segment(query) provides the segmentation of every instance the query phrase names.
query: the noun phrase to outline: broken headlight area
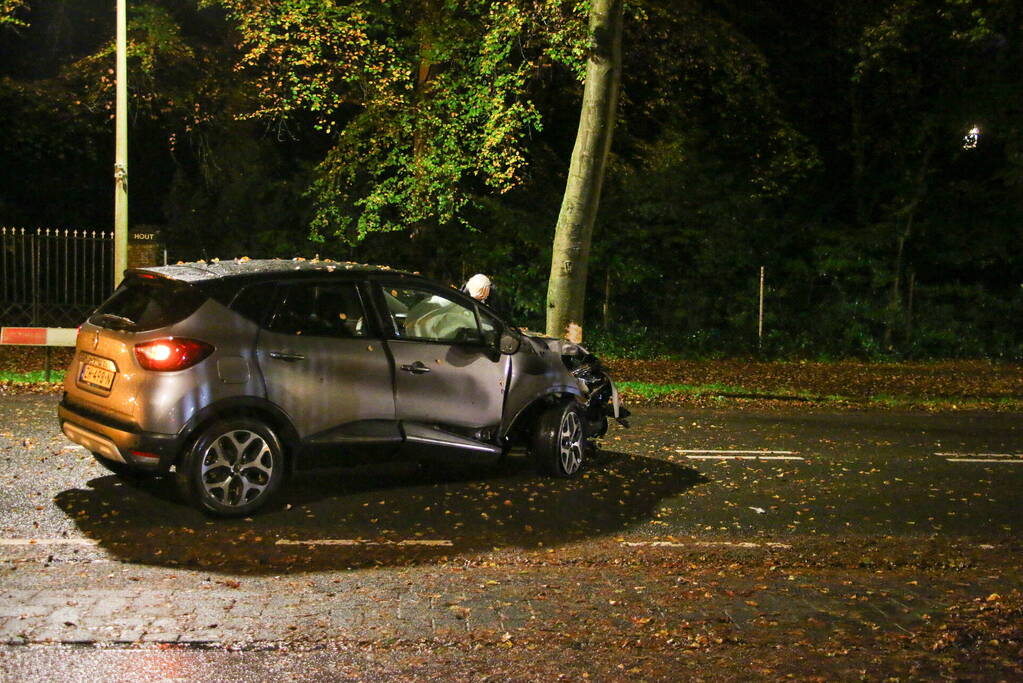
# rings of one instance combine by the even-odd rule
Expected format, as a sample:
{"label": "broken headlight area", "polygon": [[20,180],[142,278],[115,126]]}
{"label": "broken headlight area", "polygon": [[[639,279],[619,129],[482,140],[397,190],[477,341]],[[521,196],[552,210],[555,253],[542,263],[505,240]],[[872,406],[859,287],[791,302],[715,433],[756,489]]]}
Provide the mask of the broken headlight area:
{"label": "broken headlight area", "polygon": [[590,429],[589,434],[594,437],[602,436],[607,431],[608,417],[612,417],[625,428],[629,426],[627,419],[630,413],[621,403],[617,390],[612,380],[603,367],[598,358],[581,347],[575,345],[569,353],[563,353],[562,359],[566,367],[585,389],[585,410]]}

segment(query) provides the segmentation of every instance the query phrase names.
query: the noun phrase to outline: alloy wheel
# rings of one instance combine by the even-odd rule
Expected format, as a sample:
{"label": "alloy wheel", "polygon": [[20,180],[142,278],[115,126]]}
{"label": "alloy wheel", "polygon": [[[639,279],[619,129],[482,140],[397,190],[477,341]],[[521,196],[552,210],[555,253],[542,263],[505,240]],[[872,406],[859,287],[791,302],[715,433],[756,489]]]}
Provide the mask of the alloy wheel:
{"label": "alloy wheel", "polygon": [[559,454],[561,467],[566,474],[572,475],[581,467],[584,447],[583,429],[580,417],[576,411],[566,410],[562,417],[559,433]]}
{"label": "alloy wheel", "polygon": [[232,430],[215,439],[203,455],[200,478],[206,494],[223,505],[235,507],[246,504],[261,496],[270,484],[274,468],[276,464],[272,450],[267,442],[260,434],[247,430]]}

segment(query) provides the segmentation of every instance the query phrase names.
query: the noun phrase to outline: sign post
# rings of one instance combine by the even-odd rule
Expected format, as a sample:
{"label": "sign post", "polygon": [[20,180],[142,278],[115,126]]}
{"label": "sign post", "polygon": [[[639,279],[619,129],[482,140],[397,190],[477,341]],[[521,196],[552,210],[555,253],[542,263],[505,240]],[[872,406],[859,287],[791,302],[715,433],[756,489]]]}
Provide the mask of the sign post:
{"label": "sign post", "polygon": [[764,298],[765,270],[764,266],[760,267],[759,288],[759,301],[758,324],[758,353],[762,348],[764,313]]}
{"label": "sign post", "polygon": [[163,239],[162,232],[158,226],[140,225],[134,225],[128,235],[128,249],[127,268],[137,268],[161,265],[161,254],[163,250]]}
{"label": "sign post", "polygon": [[116,79],[115,162],[114,169],[115,191],[114,240],[114,288],[120,284],[127,266],[128,202],[127,116],[127,71],[126,48],[126,0],[117,0],[116,57]]}

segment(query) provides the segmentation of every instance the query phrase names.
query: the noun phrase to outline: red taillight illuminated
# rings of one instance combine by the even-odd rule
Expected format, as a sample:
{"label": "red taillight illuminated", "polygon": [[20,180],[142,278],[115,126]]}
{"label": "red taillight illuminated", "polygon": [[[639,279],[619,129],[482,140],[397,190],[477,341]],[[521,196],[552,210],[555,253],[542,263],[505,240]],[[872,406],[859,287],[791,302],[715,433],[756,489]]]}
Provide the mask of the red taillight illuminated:
{"label": "red taillight illuminated", "polygon": [[209,356],[215,348],[205,342],[183,338],[165,338],[135,345],[135,356],[142,367],[149,370],[164,371],[177,371],[191,367]]}

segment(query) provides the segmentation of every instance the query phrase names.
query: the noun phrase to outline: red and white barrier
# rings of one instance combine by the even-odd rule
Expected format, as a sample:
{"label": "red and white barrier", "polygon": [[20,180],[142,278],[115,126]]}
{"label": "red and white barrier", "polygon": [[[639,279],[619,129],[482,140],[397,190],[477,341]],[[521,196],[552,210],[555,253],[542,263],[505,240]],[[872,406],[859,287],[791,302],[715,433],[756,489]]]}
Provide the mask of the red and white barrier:
{"label": "red and white barrier", "polygon": [[1,327],[0,332],[0,344],[11,345],[56,346],[68,346],[72,347],[76,346],[77,328],[16,327]]}

